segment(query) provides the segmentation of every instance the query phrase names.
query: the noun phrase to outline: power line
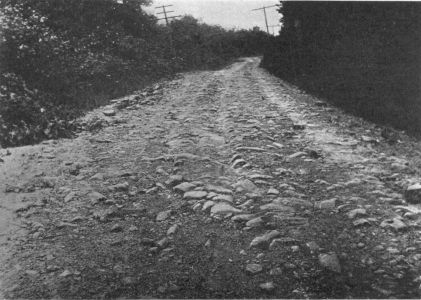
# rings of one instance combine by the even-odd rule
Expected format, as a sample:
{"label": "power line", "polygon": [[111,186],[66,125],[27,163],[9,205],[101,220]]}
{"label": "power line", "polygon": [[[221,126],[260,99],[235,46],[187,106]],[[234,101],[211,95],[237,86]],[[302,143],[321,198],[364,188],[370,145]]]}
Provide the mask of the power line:
{"label": "power line", "polygon": [[266,6],[259,8],[254,9],[251,11],[263,10],[264,14],[266,27],[268,35],[269,33],[270,35],[269,31],[269,27],[267,19],[267,15],[266,10],[267,8],[278,7],[280,6],[278,5],[274,5],[270,6]]}
{"label": "power line", "polygon": [[162,9],[162,12],[158,12],[157,14],[164,14],[164,17],[162,18],[157,19],[160,20],[165,20],[167,27],[169,24],[169,19],[173,19],[179,17],[181,17],[181,15],[173,16],[168,16],[168,14],[173,12],[175,11],[167,11],[166,9],[167,7],[171,7],[174,5],[162,5],[164,6],[155,7],[155,9]]}
{"label": "power line", "polygon": [[171,55],[174,57],[176,57],[176,52],[174,46],[172,33],[172,29],[170,25],[170,21],[168,20],[173,19],[179,17],[181,17],[181,15],[175,16],[170,16],[167,14],[175,12],[173,11],[167,11],[166,8],[174,6],[172,5],[163,5],[161,6],[155,7],[155,9],[162,9],[162,11],[157,13],[159,16],[159,14],[163,14],[165,16],[162,18],[158,18],[158,20],[165,20],[166,24],[166,25],[169,29],[169,35],[168,35],[170,47]]}

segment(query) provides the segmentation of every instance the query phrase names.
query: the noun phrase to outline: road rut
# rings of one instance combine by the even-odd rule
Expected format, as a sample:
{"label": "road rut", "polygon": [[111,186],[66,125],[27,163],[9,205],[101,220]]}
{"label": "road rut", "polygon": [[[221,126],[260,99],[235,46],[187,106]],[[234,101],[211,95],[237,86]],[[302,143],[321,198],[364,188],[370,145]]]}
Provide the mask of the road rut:
{"label": "road rut", "polygon": [[116,298],[160,297],[165,298],[296,298],[397,297],[414,298],[420,296],[420,206],[407,204],[402,196],[406,187],[419,180],[421,162],[419,143],[401,133],[398,143],[390,144],[380,136],[381,127],[348,115],[272,76],[259,67],[259,58],[245,58],[221,70],[185,73],[173,80],[161,82],[135,94],[113,101],[109,107],[97,109],[80,121],[81,130],[74,139],[44,142],[40,145],[10,149],[11,155],[3,155],[1,196],[3,200],[1,213],[7,222],[1,222],[4,250],[12,254],[4,260],[4,296],[12,298]]}

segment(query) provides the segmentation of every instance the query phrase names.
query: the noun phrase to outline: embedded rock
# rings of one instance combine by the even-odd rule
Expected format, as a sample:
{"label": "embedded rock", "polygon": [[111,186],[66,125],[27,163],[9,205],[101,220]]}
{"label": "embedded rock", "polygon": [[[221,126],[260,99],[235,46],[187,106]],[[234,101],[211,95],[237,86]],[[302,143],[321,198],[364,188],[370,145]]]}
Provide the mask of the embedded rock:
{"label": "embedded rock", "polygon": [[262,272],[263,268],[262,265],[258,264],[248,264],[246,267],[246,271],[251,274],[253,275],[258,273]]}
{"label": "embedded rock", "polygon": [[399,218],[395,218],[391,219],[385,220],[380,224],[380,227],[385,228],[391,228],[397,231],[407,229],[408,226]]}
{"label": "embedded rock", "polygon": [[223,201],[231,203],[233,203],[234,200],[232,196],[231,195],[227,195],[223,194],[224,195],[217,195],[212,198],[212,200],[217,201]]}
{"label": "embedded rock", "polygon": [[254,247],[263,246],[268,246],[270,241],[280,235],[280,232],[276,230],[272,230],[261,236],[255,237],[250,244],[250,248]]}
{"label": "embedded rock", "polygon": [[95,191],[93,192],[91,192],[88,196],[92,203],[94,203],[94,204],[99,202],[100,201],[106,200],[106,197],[100,193]]}
{"label": "embedded rock", "polygon": [[211,185],[207,185],[205,188],[207,191],[216,193],[217,194],[233,194],[232,190],[219,186]]}
{"label": "embedded rock", "polygon": [[251,220],[249,220],[246,224],[247,227],[258,227],[262,225],[264,221],[263,221],[262,217],[258,217],[256,218],[255,218]]}
{"label": "embedded rock", "polygon": [[358,216],[365,216],[367,215],[367,211],[365,209],[360,208],[352,210],[347,213],[348,218],[352,219]]}
{"label": "embedded rock", "polygon": [[229,213],[237,214],[243,212],[239,209],[235,208],[232,206],[226,203],[218,203],[211,207],[211,214],[231,214]]}
{"label": "embedded rock", "polygon": [[163,211],[159,213],[158,214],[156,218],[156,221],[163,221],[167,219],[172,213],[172,210],[165,210],[167,211]]}
{"label": "embedded rock", "polygon": [[419,183],[418,183],[408,187],[405,192],[405,198],[408,203],[415,204],[420,204],[421,202],[421,184]]}
{"label": "embedded rock", "polygon": [[175,186],[179,184],[183,181],[183,176],[181,175],[173,175],[171,176],[169,178],[165,183],[167,186]]}
{"label": "embedded rock", "polygon": [[194,189],[197,186],[193,184],[188,182],[183,182],[183,183],[176,185],[174,188],[175,191],[183,192],[187,192]]}
{"label": "embedded rock", "polygon": [[341,273],[341,268],[338,257],[337,256],[335,253],[330,253],[328,254],[320,254],[319,257],[319,261],[320,265],[331,271],[335,272],[336,273]]}
{"label": "embedded rock", "polygon": [[114,116],[116,115],[116,111],[112,109],[108,109],[104,111],[103,110],[103,114],[106,116],[111,117],[109,116]]}
{"label": "embedded rock", "polygon": [[189,191],[184,194],[183,199],[188,200],[197,199],[201,199],[206,197],[208,193],[204,191]]}

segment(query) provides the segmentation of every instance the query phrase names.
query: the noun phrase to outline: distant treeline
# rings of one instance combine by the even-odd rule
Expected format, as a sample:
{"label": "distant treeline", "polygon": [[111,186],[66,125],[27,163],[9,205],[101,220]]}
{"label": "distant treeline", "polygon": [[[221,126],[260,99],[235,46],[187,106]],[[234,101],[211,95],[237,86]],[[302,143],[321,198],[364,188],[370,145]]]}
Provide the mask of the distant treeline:
{"label": "distant treeline", "polygon": [[347,110],[383,125],[390,125],[421,136],[421,2],[314,2],[280,1],[283,26],[279,37],[273,40],[272,46],[266,51],[262,65],[278,76],[299,86],[312,93],[325,98]]}
{"label": "distant treeline", "polygon": [[[143,0],[0,0],[0,143],[3,147],[33,143],[45,139],[67,136],[71,130],[73,119],[84,111],[105,103],[109,99],[136,90],[157,79],[170,76],[176,72],[194,69],[214,68],[225,64],[240,56],[260,54],[268,35],[256,30],[242,31],[225,30],[221,27],[202,24],[189,15],[172,22],[169,27],[158,25],[156,17],[146,14],[140,5],[148,5],[151,1]],[[171,48],[170,37],[174,40]]]}

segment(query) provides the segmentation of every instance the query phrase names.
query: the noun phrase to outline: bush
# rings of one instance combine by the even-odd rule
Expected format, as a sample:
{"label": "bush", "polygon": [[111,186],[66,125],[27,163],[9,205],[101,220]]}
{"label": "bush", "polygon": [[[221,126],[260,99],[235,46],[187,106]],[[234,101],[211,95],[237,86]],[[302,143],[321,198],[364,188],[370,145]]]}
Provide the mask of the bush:
{"label": "bush", "polygon": [[[2,91],[0,95],[0,120],[1,124],[0,143],[3,147],[34,143],[46,138],[55,138],[69,135],[72,119],[89,109],[105,103],[108,99],[128,93],[159,78],[170,76],[176,72],[186,70],[221,66],[238,56],[259,51],[266,36],[258,32],[244,31],[236,32],[200,23],[190,15],[173,22],[168,28],[157,24],[156,17],[145,14],[140,5],[149,4],[147,0],[5,0],[0,3],[0,67],[0,75],[2,79]],[[169,43],[169,38],[173,38],[173,49]]]}

